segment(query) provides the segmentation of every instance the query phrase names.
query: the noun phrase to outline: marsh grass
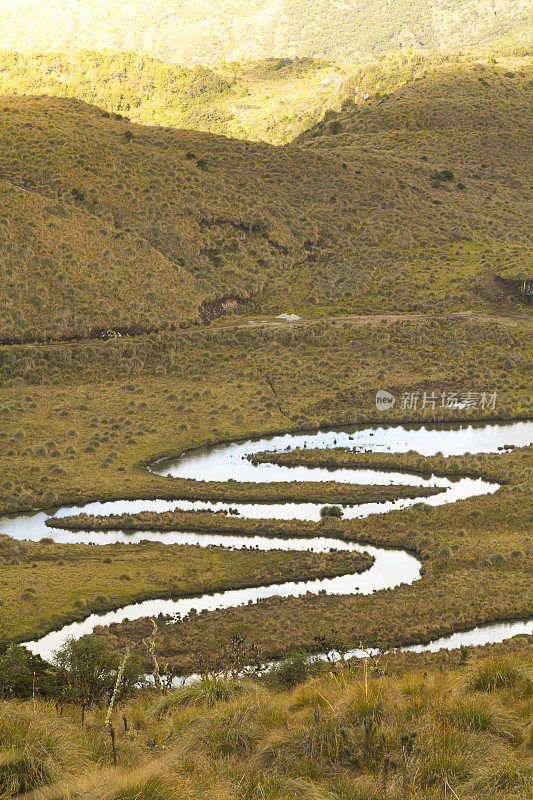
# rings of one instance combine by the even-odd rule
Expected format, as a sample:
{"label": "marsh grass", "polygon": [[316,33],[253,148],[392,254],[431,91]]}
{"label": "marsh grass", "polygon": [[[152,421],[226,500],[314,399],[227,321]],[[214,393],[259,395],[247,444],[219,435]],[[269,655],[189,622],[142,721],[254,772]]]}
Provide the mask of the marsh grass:
{"label": "marsh grass", "polygon": [[[502,323],[449,320],[390,320],[383,330],[372,322],[328,324],[321,322],[290,330],[230,330],[165,333],[132,340],[0,348],[2,387],[0,443],[10,443],[0,450],[0,508],[12,512],[64,501],[79,505],[92,499],[173,497],[177,494],[235,500],[260,495],[262,488],[172,480],[148,473],[143,466],[158,454],[178,455],[186,449],[244,436],[285,430],[376,419],[375,386],[384,358],[391,360],[391,385],[416,388],[422,370],[435,387],[449,385],[452,362],[454,381],[482,380],[500,389],[510,417],[528,409],[531,397],[522,375],[529,361],[528,334]],[[411,549],[428,561],[441,551],[434,569],[428,562],[424,581],[394,595],[413,609],[411,637],[420,641],[450,627],[452,619],[478,620],[515,614],[528,613],[530,544],[523,524],[507,515],[516,513],[516,501],[527,503],[528,465],[519,449],[500,456],[509,494],[444,507],[427,514],[420,509],[389,515],[387,521],[350,523],[349,537]],[[78,556],[71,562],[67,546],[55,547],[54,561],[23,553],[23,543],[12,543],[2,554],[18,587],[4,596],[6,625],[14,634],[22,621],[36,625],[30,632],[43,633],[67,619],[81,619],[89,613],[143,597],[208,589],[200,570],[196,578],[155,589],[153,583],[141,587],[132,562],[142,557],[132,549],[94,554],[90,583],[111,578],[115,589],[95,584],[93,594],[82,588],[88,579]],[[227,641],[224,618],[250,616],[274,658],[281,629],[287,650],[313,647],[317,629],[309,630],[310,620],[326,614],[324,625],[337,626],[339,618],[352,621],[343,630],[357,643],[363,636],[384,641],[399,641],[401,630],[397,607],[372,597],[375,614],[366,614],[367,600],[360,597],[357,614],[344,598],[333,604],[325,597],[213,615],[217,627],[206,636],[198,632],[210,618],[188,623],[207,642]],[[40,576],[31,588],[43,587],[43,591],[20,601],[30,563],[37,563]],[[472,458],[468,468],[478,474],[495,475],[496,458]],[[187,662],[194,672],[197,646],[186,633]],[[339,502],[338,487],[322,485],[330,502]],[[428,610],[425,618],[414,612],[408,593]],[[285,415],[280,413],[263,375],[268,374]],[[36,365],[51,383],[35,383],[31,373]],[[159,564],[174,550],[159,554],[154,546],[149,558]],[[61,575],[72,576],[74,590],[69,599]],[[141,359],[143,372],[131,372],[132,358]],[[494,582],[492,592],[482,574],[481,565]],[[403,412],[392,412],[390,422],[404,420]],[[484,512],[483,526],[469,514]],[[227,523],[248,528],[252,523],[233,520]],[[341,535],[345,521],[338,521],[334,535]],[[238,554],[244,576],[244,561],[254,555]],[[472,599],[487,597],[483,608]],[[14,606],[24,602],[23,618]],[[176,660],[175,647],[171,644],[168,653]],[[75,440],[77,453],[66,452]],[[167,582],[156,567],[157,579]],[[286,523],[292,534],[298,526]],[[70,564],[66,574],[60,561]]]}
{"label": "marsh grass", "polygon": [[336,552],[318,554],[310,552],[299,554],[297,559],[293,552],[279,550],[266,553],[249,548],[237,551],[221,548],[144,542],[137,545],[120,544],[99,546],[40,542],[19,543],[9,537],[0,535],[0,560],[9,567],[0,594],[3,599],[3,633],[24,642],[71,621],[84,619],[92,613],[99,613],[144,599],[201,595],[213,591],[294,580],[364,571],[373,563],[367,554]]}
{"label": "marsh grass", "polygon": [[[163,655],[180,672],[195,672],[195,662],[219,653],[235,627],[253,632],[262,646],[264,659],[278,659],[288,652],[310,653],[330,649],[380,646],[385,649],[406,644],[423,643],[461,628],[467,629],[496,620],[530,618],[532,551],[527,541],[529,530],[527,520],[531,499],[526,485],[432,509],[414,508],[362,519],[336,522],[336,536],[380,546],[411,549],[423,563],[421,579],[386,592],[349,596],[309,595],[297,598],[274,598],[244,607],[208,612],[164,625]],[[141,622],[123,622],[111,630],[98,630],[113,648],[121,649],[125,642],[143,635],[145,628]],[[522,455],[517,448],[516,455],[501,456],[512,464],[515,457],[522,464]],[[320,535],[320,522],[312,529],[306,525],[307,534]],[[520,498],[522,518],[515,518],[516,498]],[[297,535],[298,521],[283,529]],[[519,548],[521,556],[512,555]]]}

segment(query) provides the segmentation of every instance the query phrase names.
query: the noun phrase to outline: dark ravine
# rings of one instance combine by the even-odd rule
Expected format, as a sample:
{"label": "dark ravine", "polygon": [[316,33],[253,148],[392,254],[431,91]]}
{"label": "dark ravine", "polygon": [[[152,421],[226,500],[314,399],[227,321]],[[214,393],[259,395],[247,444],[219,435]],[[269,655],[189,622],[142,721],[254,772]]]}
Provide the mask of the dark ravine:
{"label": "dark ravine", "polygon": [[242,298],[236,295],[231,295],[215,300],[204,300],[199,307],[198,312],[201,322],[206,325],[216,319],[220,318],[229,313],[234,313],[238,312],[240,307],[248,303],[251,299],[247,298]]}
{"label": "dark ravine", "polygon": [[515,298],[530,305],[533,303],[533,278],[522,278],[518,279],[505,278],[501,276],[495,276],[494,279],[499,286],[504,288],[506,292],[511,298]]}
{"label": "dark ravine", "polygon": [[0,339],[0,346],[66,343],[82,343],[87,341],[117,339],[118,338],[133,338],[147,335],[153,333],[160,333],[167,330],[172,331],[188,328],[192,323],[187,320],[181,320],[171,324],[167,327],[143,327],[139,325],[107,327],[96,327],[92,329],[85,335],[66,334],[58,337],[42,337],[6,338]]}

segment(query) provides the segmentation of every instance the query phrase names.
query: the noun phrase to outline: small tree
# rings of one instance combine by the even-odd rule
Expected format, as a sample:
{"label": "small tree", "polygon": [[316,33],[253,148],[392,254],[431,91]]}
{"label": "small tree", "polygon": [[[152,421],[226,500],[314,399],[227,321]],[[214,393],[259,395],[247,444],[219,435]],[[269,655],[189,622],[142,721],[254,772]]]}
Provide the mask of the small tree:
{"label": "small tree", "polygon": [[[58,678],[62,687],[64,698],[81,704],[83,725],[86,708],[99,703],[106,697],[111,697],[114,689],[119,668],[119,657],[108,649],[106,642],[102,639],[92,635],[88,635],[76,640],[72,638],[68,639],[60,650],[55,653],[54,662],[58,671]],[[141,677],[141,666],[139,658],[130,658],[122,678],[118,699],[122,699],[131,692]]]}
{"label": "small tree", "polygon": [[57,681],[54,668],[38,656],[33,654],[25,648],[21,646],[0,641],[0,697],[15,697],[25,699],[30,698],[33,693],[47,697],[54,697],[57,691]]}

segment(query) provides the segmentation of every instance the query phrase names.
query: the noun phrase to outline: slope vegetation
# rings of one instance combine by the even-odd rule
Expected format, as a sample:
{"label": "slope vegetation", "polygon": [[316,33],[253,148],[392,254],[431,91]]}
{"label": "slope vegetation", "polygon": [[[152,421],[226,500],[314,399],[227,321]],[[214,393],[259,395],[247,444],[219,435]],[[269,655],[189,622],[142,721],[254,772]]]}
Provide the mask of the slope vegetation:
{"label": "slope vegetation", "polygon": [[63,97],[76,97],[111,112],[128,115],[135,122],[201,130],[255,140],[260,139],[276,144],[285,144],[319,120],[328,108],[340,106],[343,84],[355,71],[311,58],[293,59],[270,58],[260,61],[224,63],[212,69],[205,67],[188,68],[135,53],[108,53],[83,51],[73,54],[24,55],[10,52],[0,53],[0,94],[28,95],[41,94]]}
{"label": "slope vegetation", "polygon": [[[526,219],[531,194],[527,187],[531,174],[529,144],[533,119],[529,96],[531,88],[531,70],[521,59],[514,59],[498,70],[487,64],[449,64],[396,88],[392,95],[384,92],[365,98],[355,95],[359,103],[350,98],[344,103],[341,113],[330,111],[320,123],[297,137],[296,143],[320,151],[335,152],[350,165],[361,159],[361,153],[376,151],[388,154],[390,161],[410,158],[415,176],[421,163],[446,166],[433,170],[429,178],[433,204],[440,208],[440,219],[449,215],[445,208],[453,203],[457,212],[461,206],[466,213],[452,237],[473,244],[470,264],[480,277],[490,275],[516,282],[531,280],[531,250],[526,246],[526,253],[510,244],[517,218]],[[497,234],[499,240],[492,251],[481,253],[476,246],[485,235],[477,239],[474,205],[481,214],[487,215],[485,232],[496,233],[497,219],[506,219],[507,235]],[[420,254],[421,268],[430,271],[431,283],[438,284],[443,276]],[[383,281],[390,281],[390,275],[383,274]],[[448,260],[442,253],[441,265]],[[405,189],[399,176],[398,185]],[[487,287],[474,287],[484,292]]]}
{"label": "slope vegetation", "polygon": [[529,185],[525,174],[531,71],[520,59],[514,72],[501,65],[445,67],[392,93],[330,117],[287,148],[235,140],[211,134],[138,125],[78,100],[41,97],[0,98],[0,207],[3,311],[0,335],[5,340],[83,335],[102,327],[171,327],[185,321],[213,316],[251,298],[260,312],[287,310],[287,304],[301,312],[462,310],[481,306],[485,299],[509,298],[509,292],[493,285],[495,270],[523,280],[527,275]]}
{"label": "slope vegetation", "polygon": [[223,0],[215,4],[199,0],[140,0],[134,3],[128,0],[47,0],[37,5],[29,0],[4,0],[0,13],[0,28],[3,34],[3,48],[28,52],[73,51],[83,48],[102,50],[132,50],[184,63],[216,64],[222,61],[279,56],[316,56],[352,62],[359,58],[394,49],[413,46],[458,48],[518,35],[530,21],[528,0],[396,0],[393,4],[387,0],[346,0],[336,3],[323,0]]}
{"label": "slope vegetation", "polygon": [[521,48],[491,45],[458,52],[412,48],[391,52],[357,65],[350,66],[309,58],[269,58],[257,61],[224,62],[212,68],[201,66],[192,68],[159,60],[137,53],[112,53],[89,51],[27,55],[11,52],[0,52],[0,94],[75,97],[114,113],[129,116],[134,122],[199,130],[252,140],[263,140],[275,144],[286,144],[322,119],[329,109],[339,111],[345,103],[359,102],[371,95],[394,91],[400,86],[425,76],[428,71],[447,65],[505,62]]}

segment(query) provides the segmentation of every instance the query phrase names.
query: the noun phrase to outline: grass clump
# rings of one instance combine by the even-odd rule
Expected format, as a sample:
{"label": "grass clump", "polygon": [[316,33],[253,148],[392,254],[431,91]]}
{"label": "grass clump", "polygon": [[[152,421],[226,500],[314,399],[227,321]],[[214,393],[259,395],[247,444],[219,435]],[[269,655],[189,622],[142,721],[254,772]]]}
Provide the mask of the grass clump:
{"label": "grass clump", "polygon": [[227,701],[243,692],[245,687],[239,680],[215,675],[204,675],[200,679],[169,693],[158,701],[154,707],[153,712],[157,717],[161,717],[171,712],[175,708],[190,706],[203,706],[212,707],[221,701]]}
{"label": "grass clump", "polygon": [[471,672],[468,685],[470,690],[474,692],[493,692],[500,689],[517,689],[528,696],[533,692],[533,684],[531,671],[519,668],[507,659],[489,661],[473,666]]}
{"label": "grass clump", "polygon": [[181,800],[184,796],[177,788],[174,783],[164,778],[154,777],[141,780],[126,781],[126,785],[98,798],[98,800]]}
{"label": "grass clump", "polygon": [[19,794],[46,786],[69,773],[78,772],[87,767],[89,762],[89,754],[78,731],[73,727],[67,726],[59,720],[55,720],[47,714],[34,715],[30,709],[4,701],[0,706],[0,796],[5,797],[13,797]]}
{"label": "grass clump", "polygon": [[320,509],[320,516],[323,518],[332,518],[341,519],[343,515],[343,509],[339,506],[325,506]]}

